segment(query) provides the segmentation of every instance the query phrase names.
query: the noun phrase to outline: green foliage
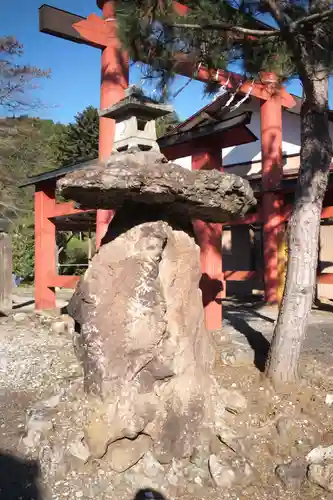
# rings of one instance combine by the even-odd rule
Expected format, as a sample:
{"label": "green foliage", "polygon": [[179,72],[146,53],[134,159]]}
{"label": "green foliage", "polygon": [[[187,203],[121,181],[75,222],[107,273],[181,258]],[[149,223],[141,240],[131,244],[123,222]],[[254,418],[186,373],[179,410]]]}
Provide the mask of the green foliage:
{"label": "green foliage", "polygon": [[75,122],[67,126],[62,128],[53,140],[53,157],[58,166],[73,164],[91,158],[96,158],[98,154],[99,128],[99,118],[97,109],[92,106],[90,106],[75,116]]}
{"label": "green foliage", "polygon": [[32,282],[34,277],[34,225],[33,216],[22,218],[16,221],[12,229],[13,264],[13,272],[18,276],[23,278],[27,282]]}
{"label": "green foliage", "polygon": [[[45,170],[50,168],[49,144],[48,139],[52,132],[54,125],[52,121],[44,121],[23,116],[18,119],[5,118],[0,120],[0,214],[11,219],[22,212],[32,208],[31,197],[31,191],[18,192],[18,184],[39,168]],[[41,104],[37,101],[32,99],[29,91],[35,88],[34,80],[50,76],[49,72],[29,65],[19,65],[17,60],[23,53],[23,46],[13,37],[0,37],[0,107],[7,111],[28,110]]]}
{"label": "green foliage", "polygon": [[35,118],[20,117],[18,118],[8,118],[0,119],[0,214],[11,219],[26,215],[33,210],[33,188],[29,189],[19,189],[19,185],[25,181],[27,177],[41,172],[55,168],[55,164],[52,158],[52,143],[54,135],[63,125],[55,124],[50,120],[42,120]]}
{"label": "green foliage", "polygon": [[6,118],[0,119],[0,216],[12,219],[13,257],[13,272],[29,281],[34,279],[34,232],[33,209],[33,188],[19,189],[19,185],[25,181],[27,177],[56,167],[52,160],[52,137],[62,126],[54,123],[50,120],[43,120],[22,116],[17,118]]}
{"label": "green foliage", "polygon": [[[27,191],[28,197],[22,191],[18,192],[17,187],[26,177],[35,173],[39,170],[47,170],[53,166],[50,160],[50,140],[56,127],[62,127],[54,124],[51,120],[42,120],[30,118],[26,114],[18,118],[4,118],[0,120],[0,212],[2,216],[7,216],[11,218],[21,210],[29,210],[32,206],[30,200],[31,192]],[[29,91],[36,88],[34,80],[50,76],[50,72],[28,65],[19,65],[17,59],[23,55],[23,46],[13,37],[8,36],[0,38],[0,107],[7,111],[28,110],[41,103],[32,100]]]}
{"label": "green foliage", "polygon": [[160,118],[156,120],[156,130],[157,138],[159,138],[165,135],[166,134],[181,122],[176,112],[173,112]]}
{"label": "green foliage", "polygon": [[86,266],[88,263],[88,239],[86,233],[81,233],[81,238],[77,235],[72,235],[69,233],[59,233],[57,240],[58,248],[63,246],[63,250],[59,253],[59,263],[62,264],[61,269],[61,274],[76,275],[82,275],[86,270]]}
{"label": "green foliage", "polygon": [[77,267],[77,265],[86,265],[88,261],[87,257],[88,251],[88,240],[86,239],[81,240],[78,238],[73,238],[67,246],[66,251],[67,257],[66,262],[68,267],[63,270],[64,274],[71,274],[80,275],[84,273],[86,269],[85,267]]}

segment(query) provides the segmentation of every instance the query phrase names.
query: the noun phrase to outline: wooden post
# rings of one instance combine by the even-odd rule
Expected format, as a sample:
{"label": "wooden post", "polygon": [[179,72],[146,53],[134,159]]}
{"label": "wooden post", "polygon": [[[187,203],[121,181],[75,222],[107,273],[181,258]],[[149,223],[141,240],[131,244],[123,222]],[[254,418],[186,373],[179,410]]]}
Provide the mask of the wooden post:
{"label": "wooden post", "polygon": [[55,226],[49,219],[50,215],[54,215],[56,201],[55,200],[55,182],[41,184],[36,187],[35,198],[35,308],[38,310],[55,309],[56,305],[56,296],[54,287],[47,286],[54,280],[56,274],[56,233]]}
{"label": "wooden post", "polygon": [[[205,313],[205,323],[207,328],[211,331],[221,329],[222,325],[222,297],[225,297],[225,283],[222,268],[222,224],[217,224],[207,223],[199,220],[195,220],[193,225],[197,241],[200,247],[200,254],[202,277],[200,284],[202,292],[203,302]],[[203,152],[194,152],[192,156],[192,169],[215,169],[222,170],[222,162],[221,149],[218,148],[211,151]]]}
{"label": "wooden post", "polygon": [[12,242],[11,237],[7,232],[2,232],[0,227],[0,314],[8,314],[12,309],[12,289],[13,285],[12,280]]}
{"label": "wooden post", "polygon": [[[262,160],[262,185],[263,189],[262,206],[264,249],[264,269],[265,299],[267,303],[273,304],[277,302],[278,276],[278,255],[279,233],[280,228],[283,221],[281,214],[283,199],[276,191],[280,186],[280,182],[283,175],[282,154],[282,108],[279,94],[277,93],[268,100],[261,103],[261,138]],[[262,81],[273,87],[277,81],[274,74],[269,73],[262,75]]]}

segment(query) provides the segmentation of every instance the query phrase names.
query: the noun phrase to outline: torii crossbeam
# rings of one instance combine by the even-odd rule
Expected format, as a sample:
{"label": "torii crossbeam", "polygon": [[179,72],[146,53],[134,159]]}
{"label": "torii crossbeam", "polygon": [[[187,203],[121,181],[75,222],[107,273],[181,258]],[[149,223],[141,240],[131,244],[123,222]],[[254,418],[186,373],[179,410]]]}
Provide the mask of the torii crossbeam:
{"label": "torii crossbeam", "polygon": [[[114,8],[109,7],[111,16],[107,18],[104,13],[106,9],[107,4],[114,4],[115,0],[102,0],[97,2],[100,7],[103,8],[104,20],[95,14],[91,14],[86,18],[45,4],[40,7],[39,17],[40,31],[61,38],[77,43],[83,44],[104,50],[110,44],[110,26],[114,20]],[[246,94],[250,89],[253,96],[263,100],[271,99],[271,95],[265,82],[256,82],[253,84],[248,81],[242,82],[241,76],[235,73],[217,69],[214,76],[217,83],[224,85],[231,90],[238,90],[238,92]],[[190,77],[203,82],[209,81],[212,77],[212,72],[203,66],[199,68],[194,68],[192,63],[188,57],[180,54],[176,66],[177,73],[183,76]],[[287,108],[291,108],[295,105],[295,101],[286,89],[282,88],[280,93],[281,105]],[[185,7],[174,1],[175,9],[185,15],[186,11]],[[113,31],[116,33],[116,27]],[[196,72],[195,76],[192,75]]]}

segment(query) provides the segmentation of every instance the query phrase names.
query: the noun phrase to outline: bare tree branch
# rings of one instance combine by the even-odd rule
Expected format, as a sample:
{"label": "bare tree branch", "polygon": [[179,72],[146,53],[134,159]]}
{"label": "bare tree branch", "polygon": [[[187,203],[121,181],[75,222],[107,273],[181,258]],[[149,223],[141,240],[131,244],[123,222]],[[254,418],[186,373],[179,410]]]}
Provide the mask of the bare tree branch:
{"label": "bare tree branch", "polygon": [[29,90],[33,90],[38,87],[34,82],[39,79],[50,77],[50,71],[41,69],[33,66],[16,64],[15,59],[23,54],[23,46],[13,37],[9,36],[0,38],[0,106],[6,109],[19,109],[23,110],[32,108],[36,106],[34,102],[30,100]]}

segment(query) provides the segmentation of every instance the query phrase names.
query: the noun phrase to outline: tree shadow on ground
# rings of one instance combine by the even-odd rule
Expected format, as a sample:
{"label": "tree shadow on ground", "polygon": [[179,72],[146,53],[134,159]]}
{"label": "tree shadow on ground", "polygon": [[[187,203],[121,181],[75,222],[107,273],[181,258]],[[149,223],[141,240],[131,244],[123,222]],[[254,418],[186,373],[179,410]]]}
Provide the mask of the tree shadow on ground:
{"label": "tree shadow on ground", "polygon": [[12,309],[15,310],[21,309],[28,306],[33,305],[35,303],[34,299],[31,299],[24,302],[18,303],[14,303]]}
{"label": "tree shadow on ground", "polygon": [[324,312],[333,312],[333,303],[329,303],[323,302],[319,299],[321,298],[316,298],[314,302],[314,308]]}
{"label": "tree shadow on ground", "polygon": [[0,451],[0,498],[4,500],[33,500],[42,500],[42,494],[39,486],[40,470],[38,463],[32,460],[25,460],[14,456],[6,452]]}
{"label": "tree shadow on ground", "polygon": [[142,489],[137,492],[134,498],[134,500],[166,500],[164,496],[160,493],[152,489],[146,488],[148,489]]}
{"label": "tree shadow on ground", "polygon": [[259,371],[264,372],[266,362],[270,347],[270,343],[262,333],[250,326],[243,316],[254,316],[270,323],[270,324],[275,323],[273,319],[260,313],[253,308],[234,307],[229,305],[223,307],[223,316],[230,324],[234,328],[246,338],[250,346],[254,352],[254,364]]}

